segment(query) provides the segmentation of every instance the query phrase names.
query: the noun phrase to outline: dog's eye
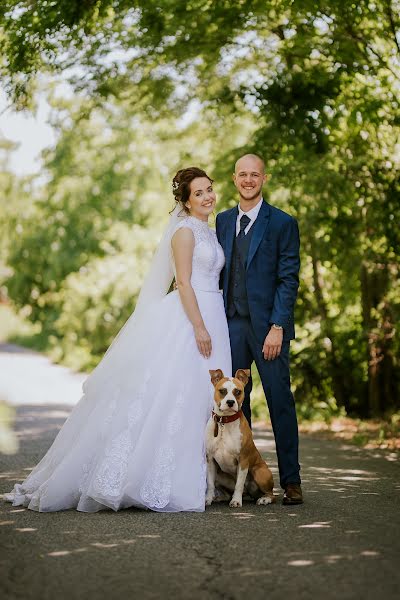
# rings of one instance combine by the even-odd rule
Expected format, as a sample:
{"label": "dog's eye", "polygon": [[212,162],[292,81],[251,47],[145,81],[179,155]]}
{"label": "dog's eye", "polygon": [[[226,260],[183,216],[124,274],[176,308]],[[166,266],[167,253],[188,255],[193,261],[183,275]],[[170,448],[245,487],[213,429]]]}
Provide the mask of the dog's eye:
{"label": "dog's eye", "polygon": [[221,396],[225,396],[227,393],[227,389],[225,388],[221,388],[219,391],[221,395]]}
{"label": "dog's eye", "polygon": [[241,390],[240,390],[237,388],[236,387],[233,391],[233,395],[237,397],[239,397],[241,394]]}

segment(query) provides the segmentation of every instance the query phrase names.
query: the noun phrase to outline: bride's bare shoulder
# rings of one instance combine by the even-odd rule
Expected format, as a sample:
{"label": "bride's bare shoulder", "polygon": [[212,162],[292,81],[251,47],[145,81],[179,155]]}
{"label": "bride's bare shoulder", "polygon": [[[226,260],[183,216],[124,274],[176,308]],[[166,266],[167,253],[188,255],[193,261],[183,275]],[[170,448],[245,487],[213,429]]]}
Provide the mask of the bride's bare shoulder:
{"label": "bride's bare shoulder", "polygon": [[171,239],[171,244],[174,249],[178,247],[186,247],[189,245],[193,245],[195,241],[194,232],[190,222],[188,219],[184,218],[176,227]]}

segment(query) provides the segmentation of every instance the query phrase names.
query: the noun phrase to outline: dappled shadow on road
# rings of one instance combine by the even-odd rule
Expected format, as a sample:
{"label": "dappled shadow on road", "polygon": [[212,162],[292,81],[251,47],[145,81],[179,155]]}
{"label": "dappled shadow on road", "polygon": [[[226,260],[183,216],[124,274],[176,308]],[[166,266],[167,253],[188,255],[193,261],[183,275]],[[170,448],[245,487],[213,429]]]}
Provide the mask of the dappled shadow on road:
{"label": "dappled shadow on road", "polygon": [[[353,499],[359,496],[380,496],[380,484],[385,477],[385,471],[382,467],[382,459],[392,462],[398,461],[398,454],[391,452],[374,450],[368,451],[352,446],[331,441],[302,438],[301,446],[302,480],[307,502],[315,503],[312,497],[330,494],[335,495],[337,500]],[[26,405],[18,407],[16,416],[15,429],[21,445],[19,456],[25,455],[27,446],[37,448],[39,459],[50,445],[70,413],[72,406],[61,404],[52,405]],[[256,425],[254,429],[255,443],[266,459],[274,475],[276,488],[274,492],[279,493],[279,482],[274,439],[271,431]],[[3,469],[0,474],[0,478],[8,482],[21,481],[35,464],[21,464],[21,460],[17,461],[10,460],[9,464],[18,463],[18,469]],[[246,520],[252,516],[237,513],[237,519]],[[393,491],[400,489],[400,483],[396,480],[392,483]],[[370,469],[370,465],[377,463],[379,470]],[[363,468],[367,460],[369,468]]]}
{"label": "dappled shadow on road", "polygon": [[[74,587],[71,597],[91,597],[82,591],[101,588],[101,596],[125,597],[124,593],[115,595],[115,586],[144,598],[242,598],[251,591],[253,598],[263,598],[269,586],[288,581],[293,589],[312,585],[316,598],[328,581],[336,589],[335,581],[346,579],[353,585],[365,578],[365,573],[380,572],[392,556],[377,538],[373,543],[368,536],[343,531],[343,522],[354,525],[351,516],[330,515],[332,519],[317,520],[318,505],[310,503],[289,512],[280,504],[267,507],[257,507],[252,503],[245,503],[242,509],[232,510],[226,505],[219,504],[200,514],[167,514],[129,509],[116,513],[110,511],[92,514],[82,514],[75,511],[42,514],[20,509],[0,510],[0,534],[7,547],[18,548],[18,559],[23,561],[26,583],[36,580],[52,582],[57,580],[61,589]],[[337,597],[325,593],[324,598]],[[379,590],[385,589],[380,581]],[[363,528],[357,520],[357,527]]]}
{"label": "dappled shadow on road", "polygon": [[21,442],[30,442],[34,439],[48,440],[52,442],[64,423],[71,411],[71,406],[62,404],[56,404],[52,405],[25,405],[17,407],[15,429],[18,436]]}
{"label": "dappled shadow on road", "polygon": [[29,348],[14,344],[8,343],[0,343],[0,353],[15,354],[33,354],[37,355],[38,353],[36,351]]}
{"label": "dappled shadow on road", "polygon": [[[14,425],[16,435],[19,441],[19,451],[16,456],[0,457],[0,479],[3,483],[3,491],[9,491],[15,483],[22,481],[26,477],[48,449],[72,410],[70,405],[58,404],[53,405],[25,405],[17,407]],[[26,462],[23,457],[27,455],[28,450],[35,460]],[[4,468],[7,463],[8,468]],[[4,482],[9,482],[7,486]]]}
{"label": "dappled shadow on road", "polygon": [[[308,567],[319,564],[334,565],[339,561],[379,558],[382,553],[377,539],[375,545],[360,538],[361,529],[346,529],[346,521],[351,522],[343,515],[336,515],[329,521],[313,521],[310,506],[306,512],[304,506],[292,513],[280,505],[265,507],[257,507],[251,503],[245,503],[242,509],[235,511],[220,503],[203,513],[168,514],[134,509],[127,509],[118,513],[111,511],[87,514],[69,510],[56,513],[37,513],[20,507],[2,506],[0,513],[0,527],[3,532],[6,528],[15,536],[21,536],[21,543],[41,547],[41,556],[51,559],[63,559],[84,553],[115,552],[120,556],[134,545],[137,552],[152,543],[155,552],[160,543],[170,543],[172,548],[177,539],[190,550],[190,541],[186,537],[189,531],[195,538],[205,526],[211,553],[216,552],[222,538],[235,547],[244,541],[251,546],[263,541],[259,536],[267,536],[270,543],[277,536],[290,537],[290,544],[276,556],[260,554],[258,562],[264,564],[279,562],[292,567]],[[243,568],[237,574],[247,576],[255,569]],[[340,542],[331,543],[337,536],[338,527],[340,531]]]}
{"label": "dappled shadow on road", "polygon": [[[345,574],[349,580],[365,578],[370,573],[388,574],[395,571],[394,558],[398,537],[390,524],[398,515],[391,502],[399,485],[397,462],[385,460],[390,454],[383,451],[366,451],[336,442],[302,438],[301,445],[302,478],[306,504],[296,507],[282,507],[273,437],[271,431],[255,427],[255,441],[271,468],[275,477],[277,502],[269,506],[257,506],[251,501],[245,501],[241,509],[230,509],[226,503],[215,503],[203,513],[164,514],[130,508],[119,512],[78,513],[72,510],[55,513],[38,513],[4,503],[0,504],[0,534],[7,548],[16,548],[27,566],[26,577],[40,570],[45,581],[46,569],[62,578],[66,567],[71,572],[84,569],[93,588],[98,580],[125,582],[126,589],[135,589],[128,578],[132,567],[139,583],[136,591],[164,587],[174,594],[173,585],[188,582],[197,590],[207,589],[210,597],[243,597],[251,580],[253,588],[260,591],[274,578],[288,578],[297,586],[304,585],[312,576],[321,590],[327,580],[337,582]],[[62,404],[50,406],[27,406],[18,408],[17,429],[21,442],[20,453],[3,461],[0,483],[2,493],[9,491],[14,483],[24,478],[33,466],[33,455],[39,460],[50,445],[71,409]]]}

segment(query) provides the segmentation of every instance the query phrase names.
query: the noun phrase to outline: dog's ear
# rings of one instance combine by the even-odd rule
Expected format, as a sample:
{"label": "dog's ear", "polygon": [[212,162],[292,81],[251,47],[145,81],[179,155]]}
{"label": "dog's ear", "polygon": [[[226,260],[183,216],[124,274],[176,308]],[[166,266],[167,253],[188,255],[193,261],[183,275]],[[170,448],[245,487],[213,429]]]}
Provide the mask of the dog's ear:
{"label": "dog's ear", "polygon": [[224,378],[224,375],[221,369],[216,369],[218,370],[209,370],[209,372],[211,376],[211,381],[214,386],[222,379]]}
{"label": "dog's ear", "polygon": [[248,369],[238,369],[235,374],[235,378],[239,379],[245,386],[249,380],[250,376],[250,370]]}

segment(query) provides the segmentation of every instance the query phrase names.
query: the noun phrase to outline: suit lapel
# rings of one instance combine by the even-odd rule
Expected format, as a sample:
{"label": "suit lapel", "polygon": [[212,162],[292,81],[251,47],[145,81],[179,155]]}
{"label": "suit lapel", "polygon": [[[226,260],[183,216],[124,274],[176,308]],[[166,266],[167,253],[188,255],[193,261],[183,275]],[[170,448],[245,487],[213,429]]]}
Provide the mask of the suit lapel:
{"label": "suit lapel", "polygon": [[246,270],[248,268],[256,252],[263,237],[269,221],[270,215],[270,208],[267,202],[263,201],[259,213],[255,222],[252,227],[254,228],[252,238],[250,244],[247,260]]}

